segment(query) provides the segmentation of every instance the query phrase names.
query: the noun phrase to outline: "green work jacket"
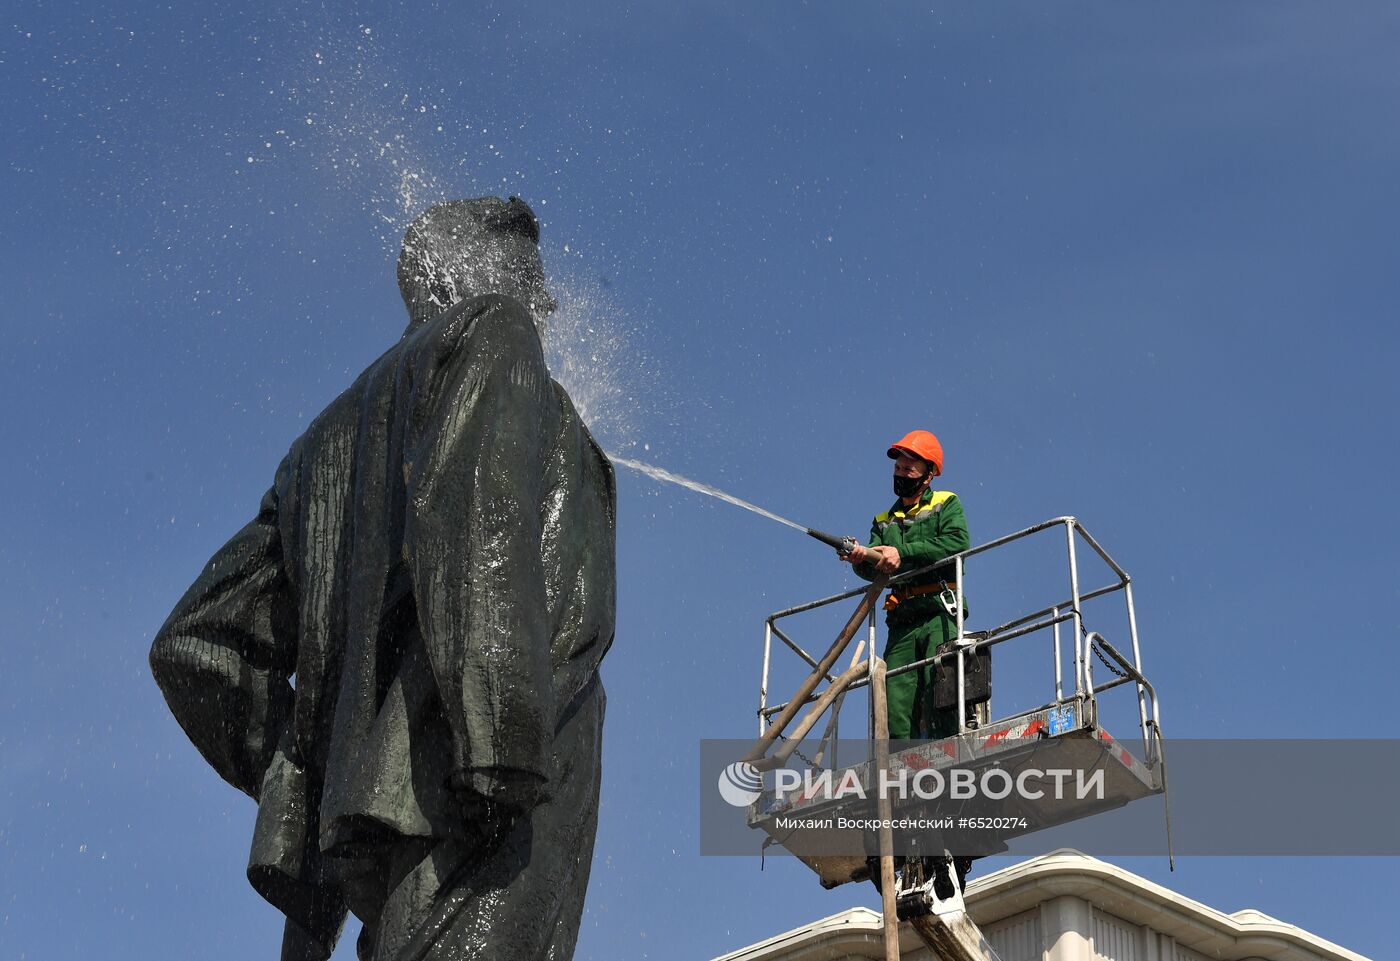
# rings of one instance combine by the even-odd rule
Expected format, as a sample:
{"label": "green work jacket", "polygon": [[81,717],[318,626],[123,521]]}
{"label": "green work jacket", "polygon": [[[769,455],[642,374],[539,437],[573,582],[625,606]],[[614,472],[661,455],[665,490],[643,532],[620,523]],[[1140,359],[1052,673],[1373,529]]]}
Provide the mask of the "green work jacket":
{"label": "green work jacket", "polygon": [[[964,510],[958,497],[953,492],[928,490],[924,493],[918,505],[907,510],[899,499],[887,510],[873,519],[868,547],[894,546],[901,557],[899,574],[927,566],[968,548],[970,543]],[[936,592],[931,592],[904,601],[888,613],[889,621],[926,620],[930,615],[945,612]],[[953,582],[955,572],[951,564],[914,579],[903,586],[914,586],[941,581]],[[869,581],[875,577],[874,564],[862,563],[855,568],[857,574]]]}

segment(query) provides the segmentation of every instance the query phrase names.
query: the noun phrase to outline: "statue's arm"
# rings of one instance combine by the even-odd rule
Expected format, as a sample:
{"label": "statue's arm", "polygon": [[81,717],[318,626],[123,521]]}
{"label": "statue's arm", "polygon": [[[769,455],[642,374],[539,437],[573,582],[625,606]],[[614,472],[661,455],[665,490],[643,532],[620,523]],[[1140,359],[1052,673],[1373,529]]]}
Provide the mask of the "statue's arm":
{"label": "statue's arm", "polygon": [[282,569],[276,494],[270,490],[262,501],[258,515],[215,554],[161,627],[151,648],[150,661],[154,676],[177,720],[204,757],[225,780],[257,800],[265,772],[291,712],[293,693],[289,680],[295,664],[295,622]]}
{"label": "statue's arm", "polygon": [[528,808],[544,797],[549,745],[554,725],[549,631],[541,548],[544,461],[558,414],[534,322],[518,303],[503,299],[491,301],[467,328],[447,325],[420,349],[409,440],[405,543],[422,631],[453,740],[452,786],[516,808]]}

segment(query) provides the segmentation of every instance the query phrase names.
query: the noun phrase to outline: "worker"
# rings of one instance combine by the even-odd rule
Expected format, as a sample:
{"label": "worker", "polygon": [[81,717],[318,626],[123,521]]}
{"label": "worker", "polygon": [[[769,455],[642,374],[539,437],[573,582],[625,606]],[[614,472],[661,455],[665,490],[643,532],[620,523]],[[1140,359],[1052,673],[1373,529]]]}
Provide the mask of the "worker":
{"label": "worker", "polygon": [[[945,455],[938,438],[927,430],[913,430],[888,448],[888,457],[894,460],[893,485],[897,499],[888,510],[874,517],[868,546],[858,545],[845,556],[859,576],[871,581],[878,573],[890,576],[928,566],[968,548],[970,542],[963,507],[955,493],[930,489],[933,477],[941,476]],[[957,637],[956,588],[951,564],[896,586],[885,601],[888,635],[884,656],[889,671],[932,656],[939,645]],[[936,672],[957,668],[931,665],[887,678],[887,706],[890,739],[941,738],[959,733],[955,708],[936,708],[933,695]]]}
{"label": "worker", "polygon": [[[887,454],[894,461],[893,486],[897,501],[873,520],[869,545],[856,547],[844,556],[859,576],[871,581],[878,574],[891,575],[924,568],[970,547],[964,509],[953,492],[931,490],[931,480],[942,473],[944,458],[941,442],[928,430],[913,430],[889,447]],[[958,637],[957,592],[952,565],[934,569],[894,588],[885,602],[888,636],[883,657],[890,671],[934,655],[939,645]],[[934,696],[935,680],[940,672],[956,671],[956,665],[946,662],[887,677],[886,691],[890,740],[949,737],[959,732],[956,706],[937,707]],[[940,900],[953,897],[955,878],[958,891],[964,889],[973,857],[947,854],[923,858],[924,870],[934,878],[935,891]],[[969,718],[985,717],[986,704],[968,706]],[[870,876],[878,888],[879,871],[874,858],[870,858]]]}

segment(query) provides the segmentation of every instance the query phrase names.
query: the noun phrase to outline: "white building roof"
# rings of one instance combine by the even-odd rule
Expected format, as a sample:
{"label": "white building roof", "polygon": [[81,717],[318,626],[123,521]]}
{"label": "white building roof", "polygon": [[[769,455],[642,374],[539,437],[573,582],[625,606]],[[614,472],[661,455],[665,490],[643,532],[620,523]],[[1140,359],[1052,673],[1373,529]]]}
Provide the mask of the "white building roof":
{"label": "white building roof", "polygon": [[[1185,950],[1178,957],[1202,956],[1222,961],[1369,961],[1363,956],[1252,908],[1229,914],[1193,900],[1114,865],[1073,851],[1063,850],[1007,867],[971,882],[965,894],[969,915],[985,930],[1058,898],[1078,898],[1107,916],[1160,933]],[[883,958],[881,914],[866,907],[856,907],[773,937],[724,956],[714,961],[827,961],[849,958]],[[927,958],[928,952],[906,923],[901,934],[901,954]],[[1113,957],[1106,950],[1094,949],[1094,957]],[[1159,949],[1147,949],[1146,956],[1161,957]]]}

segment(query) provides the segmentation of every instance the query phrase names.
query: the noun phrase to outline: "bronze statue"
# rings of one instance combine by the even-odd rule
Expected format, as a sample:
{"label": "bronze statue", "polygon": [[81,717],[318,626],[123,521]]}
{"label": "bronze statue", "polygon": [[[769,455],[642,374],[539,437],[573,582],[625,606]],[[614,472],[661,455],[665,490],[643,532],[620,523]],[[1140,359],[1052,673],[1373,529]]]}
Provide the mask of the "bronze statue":
{"label": "bronze statue", "polygon": [[159,631],[150,654],[156,680],[185,732],[221,776],[260,803],[247,876],[257,891],[286,915],[283,959],[329,957],[349,909],[363,921],[358,957],[377,961],[458,958],[568,959],[576,941],[596,828],[604,696],[597,671],[614,634],[615,494],[612,467],[545,366],[536,322],[556,306],[545,288],[535,215],[523,201],[485,198],[437,204],[409,226],[397,269],[410,326],[292,445],[254,519],[217,552]]}

